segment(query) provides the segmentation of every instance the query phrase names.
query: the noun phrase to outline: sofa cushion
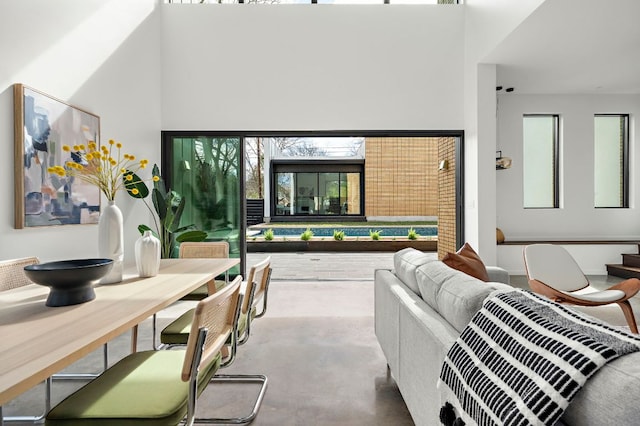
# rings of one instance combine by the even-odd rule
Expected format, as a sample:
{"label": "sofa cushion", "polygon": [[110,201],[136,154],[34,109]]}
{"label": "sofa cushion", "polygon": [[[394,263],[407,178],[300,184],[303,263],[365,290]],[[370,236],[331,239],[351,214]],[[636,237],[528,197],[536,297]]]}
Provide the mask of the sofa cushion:
{"label": "sofa cushion", "polygon": [[416,269],[421,266],[429,262],[437,260],[435,255],[422,252],[413,248],[407,248],[400,250],[394,254],[394,271],[396,276],[415,293],[419,295],[420,291],[416,278]]}
{"label": "sofa cushion", "polygon": [[628,425],[637,424],[640,410],[637,403],[640,392],[640,351],[620,357],[606,364],[591,377],[569,405],[562,419],[569,425]]}
{"label": "sofa cushion", "polygon": [[455,253],[447,253],[442,261],[448,266],[463,272],[471,276],[486,282],[490,281],[490,279],[484,264],[479,256],[467,242]]}
{"label": "sofa cushion", "polygon": [[425,264],[416,270],[416,275],[422,299],[445,319],[457,330],[461,332],[475,314],[481,307],[484,300],[490,293],[496,290],[512,290],[512,287],[501,283],[485,282],[450,267],[441,262],[437,261]]}

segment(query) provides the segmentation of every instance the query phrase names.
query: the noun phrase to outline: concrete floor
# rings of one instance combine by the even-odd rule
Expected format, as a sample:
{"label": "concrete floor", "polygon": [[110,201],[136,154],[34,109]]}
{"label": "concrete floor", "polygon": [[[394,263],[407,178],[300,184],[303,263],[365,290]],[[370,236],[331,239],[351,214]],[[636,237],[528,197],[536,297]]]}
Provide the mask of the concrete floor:
{"label": "concrete floor", "polygon": [[[392,269],[392,253],[249,253],[247,261],[248,266],[271,255],[273,270],[267,315],[255,322],[250,340],[239,348],[237,361],[220,373],[262,373],[269,377],[268,391],[254,425],[385,425],[414,425],[393,379],[387,377],[386,362],[374,335],[373,320],[373,271],[377,268]],[[226,385],[212,384],[199,401],[199,413],[206,416],[230,416],[247,414],[257,389],[251,385]],[[43,390],[41,386],[28,392],[4,407],[5,415],[35,413],[42,410]],[[606,319],[615,325],[624,326],[625,321],[617,304],[599,308],[586,308],[585,312]],[[101,364],[101,352],[91,354],[71,367],[67,371],[98,371]],[[110,361],[114,362],[126,354],[130,337],[126,334],[115,339],[109,346]],[[159,323],[165,324],[191,306],[193,302],[179,302],[160,314]],[[54,383],[54,404],[79,385],[75,383]],[[152,347],[150,321],[146,321],[140,328],[140,350]],[[594,286],[604,287],[620,281],[616,278],[590,277]],[[526,277],[512,276],[512,285],[527,288]],[[640,297],[634,297],[632,301],[636,312],[640,311]]]}

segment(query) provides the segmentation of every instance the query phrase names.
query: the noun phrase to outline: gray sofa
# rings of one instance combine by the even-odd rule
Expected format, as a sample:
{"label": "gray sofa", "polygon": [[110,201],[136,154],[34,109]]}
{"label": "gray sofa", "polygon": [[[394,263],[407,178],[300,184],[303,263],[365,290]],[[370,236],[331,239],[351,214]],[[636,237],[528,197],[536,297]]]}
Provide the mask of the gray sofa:
{"label": "gray sofa", "polygon": [[[399,388],[415,424],[419,426],[430,426],[439,425],[440,400],[436,385],[444,357],[462,330],[481,306],[484,299],[495,290],[508,289],[509,277],[505,270],[494,267],[487,267],[490,279],[496,282],[485,283],[449,267],[429,254],[408,247],[394,254],[394,270],[375,270],[375,333],[387,360],[388,367]],[[596,425],[625,425],[640,424],[640,351],[609,362],[594,375],[581,390],[562,416],[562,424],[573,426]]]}

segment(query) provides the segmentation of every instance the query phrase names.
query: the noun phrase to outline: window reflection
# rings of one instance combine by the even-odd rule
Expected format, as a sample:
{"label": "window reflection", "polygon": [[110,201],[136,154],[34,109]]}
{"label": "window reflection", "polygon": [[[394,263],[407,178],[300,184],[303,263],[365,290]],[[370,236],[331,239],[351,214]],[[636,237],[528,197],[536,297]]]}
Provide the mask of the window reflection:
{"label": "window reflection", "polygon": [[[168,157],[163,173],[168,174],[171,190],[176,191],[185,201],[180,227],[193,227],[208,233],[206,241],[225,241],[229,243],[230,257],[240,257],[242,262],[241,269],[244,263],[244,250],[241,236],[244,231],[241,197],[242,192],[240,174],[240,170],[242,154],[240,137],[182,137],[178,134],[172,135],[168,133],[164,152]],[[231,271],[233,275],[240,273],[240,268],[236,267]]]}

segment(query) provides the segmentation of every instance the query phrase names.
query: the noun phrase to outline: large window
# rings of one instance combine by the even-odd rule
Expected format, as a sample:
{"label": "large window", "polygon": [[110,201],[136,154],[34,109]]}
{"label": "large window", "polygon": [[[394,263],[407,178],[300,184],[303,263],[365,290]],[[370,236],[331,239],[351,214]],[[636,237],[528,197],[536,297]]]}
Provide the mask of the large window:
{"label": "large window", "polygon": [[559,115],[524,115],[523,120],[523,180],[524,208],[559,208],[559,173],[558,169],[559,137]]}
{"label": "large window", "polygon": [[[305,216],[309,215],[324,216],[335,216],[362,215],[362,164],[324,164],[307,162],[303,164],[274,164],[275,198],[275,216]],[[325,170],[316,170],[320,168]]]}
{"label": "large window", "polygon": [[628,115],[608,115],[595,115],[594,121],[594,207],[628,208]]}

